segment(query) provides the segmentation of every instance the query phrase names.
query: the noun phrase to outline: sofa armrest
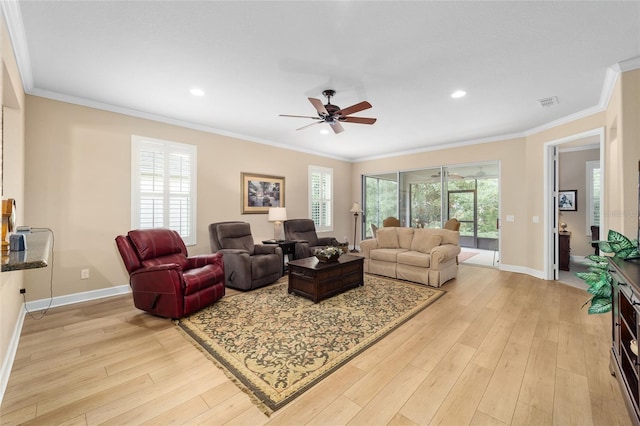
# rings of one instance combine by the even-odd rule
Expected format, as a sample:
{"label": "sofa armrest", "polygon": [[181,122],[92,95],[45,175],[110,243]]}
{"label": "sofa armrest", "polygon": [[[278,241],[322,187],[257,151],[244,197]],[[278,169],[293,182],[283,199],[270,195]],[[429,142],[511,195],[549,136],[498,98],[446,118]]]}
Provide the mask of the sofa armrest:
{"label": "sofa armrest", "polygon": [[212,253],[214,254],[209,254],[195,255],[187,258],[188,262],[189,269],[199,268],[211,264],[222,266],[223,262],[221,253]]}
{"label": "sofa armrest", "polygon": [[254,254],[279,254],[278,251],[282,252],[282,250],[278,245],[270,244],[256,244],[254,247]]}
{"label": "sofa armrest", "polygon": [[438,270],[440,263],[444,263],[452,259],[455,259],[457,255],[461,252],[460,246],[452,244],[443,244],[432,249],[431,254],[431,262],[430,269]]}
{"label": "sofa armrest", "polygon": [[139,269],[133,272],[130,276],[130,285],[133,291],[137,291],[164,294],[181,294],[183,286],[182,269],[178,264],[172,263],[170,264],[161,264]]}
{"label": "sofa armrest", "polygon": [[360,242],[360,248],[361,254],[367,259],[371,258],[370,257],[370,252],[372,249],[376,249],[378,246],[376,237],[372,239],[367,239]]}

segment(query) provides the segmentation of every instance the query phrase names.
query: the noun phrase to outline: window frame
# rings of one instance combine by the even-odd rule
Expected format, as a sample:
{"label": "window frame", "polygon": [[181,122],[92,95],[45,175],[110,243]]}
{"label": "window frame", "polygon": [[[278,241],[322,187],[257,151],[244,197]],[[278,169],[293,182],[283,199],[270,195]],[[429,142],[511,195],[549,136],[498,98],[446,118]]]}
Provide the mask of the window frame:
{"label": "window frame", "polygon": [[596,201],[600,202],[600,196],[594,198],[594,187],[593,170],[600,169],[599,180],[598,184],[602,192],[602,169],[600,160],[591,160],[586,162],[585,168],[586,182],[586,223],[586,235],[590,237],[591,235],[591,226],[600,226],[600,223],[595,223],[594,207]]}
{"label": "window frame", "polygon": [[[334,215],[334,200],[333,196],[334,192],[334,187],[333,168],[310,165],[308,167],[308,195],[309,218],[313,219],[313,205],[314,201],[318,201],[320,206],[320,220],[322,220],[323,214],[323,207],[328,202],[331,207],[327,213],[328,224],[318,223],[315,222],[316,232],[329,232],[333,231]],[[330,181],[329,198],[326,194],[321,193],[319,199],[314,199],[313,188],[313,174],[321,174],[323,179],[329,176]]]}
{"label": "window frame", "polygon": [[[141,203],[142,195],[140,173],[141,152],[144,150],[162,153],[164,159],[173,154],[187,155],[190,159],[189,178],[189,189],[187,195],[189,199],[189,211],[186,215],[189,235],[184,235],[178,230],[186,246],[192,246],[197,244],[197,157],[197,146],[183,143],[135,135],[131,135],[131,229],[141,229]],[[159,227],[171,228],[170,223],[171,217],[169,213],[170,206],[169,202],[172,194],[170,185],[171,177],[169,173],[170,161],[164,161],[162,198],[163,208],[163,223]]]}

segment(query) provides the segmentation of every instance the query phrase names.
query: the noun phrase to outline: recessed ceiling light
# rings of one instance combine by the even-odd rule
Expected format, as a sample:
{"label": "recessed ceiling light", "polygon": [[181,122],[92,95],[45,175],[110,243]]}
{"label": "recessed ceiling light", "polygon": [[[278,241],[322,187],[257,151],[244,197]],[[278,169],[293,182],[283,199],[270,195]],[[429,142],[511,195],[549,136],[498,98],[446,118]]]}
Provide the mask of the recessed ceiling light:
{"label": "recessed ceiling light", "polygon": [[460,90],[454,91],[451,95],[452,98],[461,98],[465,96],[466,95],[466,91]]}
{"label": "recessed ceiling light", "polygon": [[204,96],[205,92],[201,89],[197,88],[192,88],[190,91],[191,94],[195,96]]}
{"label": "recessed ceiling light", "polygon": [[319,131],[321,132],[319,133],[323,134],[327,134],[330,132],[326,129],[323,129]]}

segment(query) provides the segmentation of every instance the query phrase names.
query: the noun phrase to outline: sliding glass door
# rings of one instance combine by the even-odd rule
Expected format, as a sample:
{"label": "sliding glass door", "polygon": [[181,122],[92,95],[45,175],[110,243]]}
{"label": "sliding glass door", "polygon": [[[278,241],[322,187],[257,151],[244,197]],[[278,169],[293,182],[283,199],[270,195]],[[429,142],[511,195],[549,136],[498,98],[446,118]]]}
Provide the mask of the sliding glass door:
{"label": "sliding glass door", "polygon": [[441,228],[449,218],[456,218],[461,221],[461,246],[494,250],[498,250],[499,174],[499,162],[477,164],[450,166],[365,176],[363,177],[365,214],[362,223],[362,235],[370,239],[373,235],[371,224],[381,228],[384,219],[390,216],[398,217],[402,226],[421,228]]}
{"label": "sliding glass door", "polygon": [[362,235],[364,235],[364,239],[373,237],[372,226],[381,227],[384,219],[391,216],[397,217],[398,213],[398,173],[388,173],[388,174],[365,176],[363,182],[365,188],[363,204],[364,208],[364,213],[362,223]]}

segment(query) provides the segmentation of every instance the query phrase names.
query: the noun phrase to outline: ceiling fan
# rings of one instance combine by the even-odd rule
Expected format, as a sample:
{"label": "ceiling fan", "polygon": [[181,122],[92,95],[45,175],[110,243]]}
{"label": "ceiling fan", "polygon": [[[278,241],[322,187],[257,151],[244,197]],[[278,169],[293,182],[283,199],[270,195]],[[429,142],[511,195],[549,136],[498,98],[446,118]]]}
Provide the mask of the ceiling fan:
{"label": "ceiling fan", "polygon": [[317,121],[301,127],[295,130],[301,130],[316,124],[326,123],[330,125],[335,134],[342,133],[344,129],[341,124],[342,122],[373,125],[376,122],[377,118],[357,117],[353,117],[349,115],[371,108],[372,106],[369,102],[364,101],[343,109],[336,105],[331,104],[331,98],[336,94],[335,90],[327,89],[321,93],[329,100],[325,106],[320,99],[312,98],[307,98],[317,111],[318,116],[307,116],[280,114],[281,117],[309,118]]}
{"label": "ceiling fan", "polygon": [[[458,173],[454,172],[447,172],[447,177],[450,179],[460,179],[460,180],[465,178],[464,176]],[[441,176],[441,171],[439,171],[435,174],[432,174],[431,177],[434,178],[440,178]]]}

